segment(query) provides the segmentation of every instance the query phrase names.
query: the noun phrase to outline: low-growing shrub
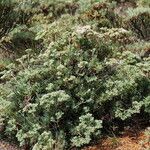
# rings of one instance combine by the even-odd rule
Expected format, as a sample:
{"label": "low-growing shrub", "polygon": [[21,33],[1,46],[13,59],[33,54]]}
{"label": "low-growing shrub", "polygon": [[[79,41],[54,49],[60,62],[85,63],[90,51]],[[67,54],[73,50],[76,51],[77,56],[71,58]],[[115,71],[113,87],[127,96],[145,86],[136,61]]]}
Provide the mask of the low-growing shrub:
{"label": "low-growing shrub", "polygon": [[150,1],[148,0],[139,0],[138,3],[139,7],[140,6],[150,7]]}
{"label": "low-growing shrub", "polygon": [[116,6],[112,3],[110,3],[103,1],[105,2],[101,1],[103,2],[98,2],[93,4],[91,8],[92,9],[90,9],[86,12],[85,12],[83,16],[84,16],[83,19],[84,21],[88,20],[90,20],[88,21],[93,20],[97,21],[97,24],[99,28],[104,27],[110,27],[108,28],[115,27],[120,27],[122,23],[122,18],[118,17],[120,16],[114,12],[114,6]]}
{"label": "low-growing shrub", "polygon": [[18,55],[24,54],[25,50],[30,48],[35,49],[36,49],[37,54],[38,53],[37,49],[40,49],[42,45],[42,41],[38,40],[35,39],[36,35],[35,29],[29,28],[28,27],[24,25],[19,25],[21,26],[17,26],[13,29],[5,36],[0,40],[0,48],[4,50],[5,52],[10,51],[8,52],[16,53]]}
{"label": "low-growing shrub", "polygon": [[33,1],[29,0],[25,1],[16,0],[10,1],[1,0],[0,3],[0,20],[1,18],[0,27],[0,46],[3,51],[13,51],[18,54],[23,53],[25,49],[32,48],[42,49],[42,47],[37,47],[36,45],[40,45],[41,46],[41,41],[39,42],[34,38],[37,32],[42,28],[48,28],[49,24],[55,21],[65,14],[68,14],[72,16],[75,15],[76,11],[79,7],[77,3],[73,1],[59,1],[61,0],[53,1],[54,0],[50,1],[45,0],[43,1],[37,0]]}
{"label": "low-growing shrub", "polygon": [[[115,9],[118,4],[112,1],[100,0],[55,0],[33,0],[35,1],[28,0],[24,1],[20,0],[8,1],[1,0],[0,5],[4,10],[0,10],[0,17],[4,18],[0,24],[0,37],[0,51],[8,52],[12,51],[16,57],[12,63],[6,61],[6,58],[0,61],[0,129],[1,135],[16,140],[19,144],[27,149],[40,150],[52,150],[79,149],[102,137],[104,133],[112,124],[117,126],[115,128],[123,127],[120,122],[124,123],[129,122],[137,115],[143,115],[150,116],[150,79],[149,38],[149,7],[132,9],[127,17],[123,18],[116,13]],[[8,19],[12,14],[13,16],[10,20]],[[22,56],[15,55],[16,52]],[[130,1],[121,1],[125,3]]]}
{"label": "low-growing shrub", "polygon": [[149,29],[150,23],[150,10],[149,8],[139,7],[135,8],[137,9],[132,9],[128,10],[128,16],[125,22],[125,23],[129,29],[136,33],[138,36],[138,37],[143,39],[148,40],[150,39],[150,27]]}
{"label": "low-growing shrub", "polygon": [[[50,44],[46,51],[38,55],[32,55],[29,53],[18,60],[18,66],[12,65],[4,72],[1,78],[7,80],[5,87],[9,93],[2,91],[1,98],[6,110],[1,117],[6,120],[5,123],[6,128],[5,133],[10,136],[17,138],[21,145],[30,145],[34,150],[47,149],[67,149],[71,147],[81,147],[84,145],[88,144],[94,139],[100,137],[100,132],[103,127],[103,121],[105,122],[119,118],[123,120],[130,118],[134,114],[140,113],[141,110],[144,106],[146,113],[148,108],[147,99],[149,92],[150,83],[149,79],[146,75],[146,71],[148,72],[149,60],[143,61],[135,54],[131,52],[120,52],[117,44],[112,45],[111,41],[106,42],[105,39],[101,38],[101,33],[98,33],[92,30],[88,27],[78,27],[74,32],[70,32],[63,35],[62,39],[59,40]],[[109,120],[103,119],[109,114]]]}

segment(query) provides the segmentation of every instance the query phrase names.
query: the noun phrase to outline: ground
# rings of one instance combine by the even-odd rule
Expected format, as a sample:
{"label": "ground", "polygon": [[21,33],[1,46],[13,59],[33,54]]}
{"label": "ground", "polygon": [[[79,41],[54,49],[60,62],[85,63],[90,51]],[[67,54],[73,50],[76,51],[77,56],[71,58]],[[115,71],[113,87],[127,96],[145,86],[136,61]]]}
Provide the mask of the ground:
{"label": "ground", "polygon": [[[109,137],[101,141],[98,145],[91,147],[86,148],[83,150],[150,150],[150,137],[146,136],[143,131],[141,132],[139,132],[136,136],[129,132],[124,133],[121,137]],[[149,142],[147,141],[149,138]]]}
{"label": "ground", "polygon": [[[83,149],[84,150],[150,150],[150,137],[146,136],[144,133],[144,131],[141,131],[137,134],[133,134],[133,132],[126,131],[122,136],[118,137],[109,137],[103,140],[97,144],[98,145],[88,147]],[[23,150],[25,149],[20,149],[16,146],[12,144],[6,143],[8,142],[1,141],[0,144],[0,150]],[[149,137],[149,142],[147,141],[148,139]]]}
{"label": "ground", "polygon": [[[18,148],[16,145],[13,144],[10,144],[8,142],[5,142],[5,141],[0,141],[0,150],[21,150],[21,149]],[[23,150],[23,149],[22,150]]]}

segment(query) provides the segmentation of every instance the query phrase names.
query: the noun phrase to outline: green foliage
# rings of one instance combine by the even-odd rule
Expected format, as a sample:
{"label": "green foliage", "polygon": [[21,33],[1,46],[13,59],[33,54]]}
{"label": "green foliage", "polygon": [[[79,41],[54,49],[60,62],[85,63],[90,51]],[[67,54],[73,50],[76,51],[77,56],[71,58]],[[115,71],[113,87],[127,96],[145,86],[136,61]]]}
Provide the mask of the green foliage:
{"label": "green foliage", "polygon": [[137,37],[147,40],[149,40],[150,30],[149,28],[150,24],[149,19],[150,21],[150,8],[142,7],[137,7],[136,9],[132,9],[128,10],[128,17],[126,22],[125,23],[129,25],[127,26],[139,36]]}
{"label": "green foliage", "polygon": [[28,19],[28,15],[24,13],[21,9],[16,9],[17,3],[17,1],[13,0],[14,1],[6,0],[0,0],[0,20],[1,18],[0,27],[0,38],[1,38],[11,31],[11,29],[13,29],[17,24],[21,25],[20,24],[26,23],[26,22]]}
{"label": "green foliage", "polygon": [[105,27],[110,27],[108,28],[115,27],[120,27],[122,23],[122,18],[118,17],[120,16],[114,12],[115,5],[113,4],[115,3],[104,2],[106,1],[101,1],[98,3],[94,3],[90,10],[89,11],[85,13],[85,15],[84,22],[85,20],[92,21],[90,20],[95,20],[98,28]]}
{"label": "green foliage", "polygon": [[[149,51],[149,8],[133,9],[131,14],[124,20],[114,10],[116,6],[113,2],[95,0],[86,2],[82,0],[72,1],[59,0],[55,1],[40,0],[32,1],[16,1],[7,2],[9,1],[0,1],[1,7],[9,7],[12,12],[19,15],[18,21],[12,20],[9,27],[0,40],[1,49],[14,51],[22,55],[13,61],[13,63],[6,65],[2,62],[0,68],[0,125],[2,124],[5,130],[2,133],[17,140],[21,146],[28,146],[34,150],[62,150],[76,147],[80,149],[82,146],[87,145],[97,138],[102,137],[105,125],[116,120],[129,120],[133,116],[142,112],[150,115],[149,109],[150,105],[149,93],[150,89],[150,61],[149,57],[141,54]],[[124,29],[122,22],[129,23],[128,28]],[[25,19],[21,20],[23,14]],[[13,14],[9,13],[5,16]],[[137,29],[140,29],[140,33]]]}
{"label": "green foliage", "polygon": [[[17,68],[12,64],[11,68],[4,72],[3,79],[11,79],[6,84],[11,85],[7,88],[12,91],[3,101],[7,100],[11,106],[9,114],[6,118],[10,121],[6,125],[6,133],[16,136],[22,145],[28,144],[30,145],[34,145],[34,148],[41,143],[39,139],[42,132],[47,132],[51,134],[47,140],[50,140],[51,146],[63,135],[63,139],[67,144],[63,146],[65,147],[70,145],[79,147],[89,143],[95,136],[97,137],[102,127],[102,121],[103,116],[102,112],[111,113],[111,118],[118,118],[125,119],[131,117],[133,114],[140,113],[141,108],[145,105],[146,113],[148,105],[142,102],[148,94],[150,82],[144,71],[143,64],[145,67],[145,72],[150,67],[146,68],[146,63],[149,63],[149,60],[143,61],[134,53],[127,51],[120,53],[118,50],[119,45],[111,40],[109,39],[114,38],[111,34],[105,34],[109,37],[106,45],[106,38],[102,38],[103,35],[109,31],[105,30],[103,34],[93,31],[88,25],[83,27],[79,27],[73,32],[66,32],[61,39],[54,42],[48,47],[46,51],[38,55],[33,56],[32,53],[28,53],[18,60]],[[99,113],[99,118],[96,119],[94,113]],[[119,32],[118,40],[122,33],[123,32]],[[111,101],[111,107],[109,105]]]}
{"label": "green foliage", "polygon": [[53,149],[57,149],[60,150],[64,149],[65,145],[64,137],[63,133],[60,133],[60,135],[58,135],[57,140],[54,140],[51,133],[47,132],[43,132],[40,136],[39,135],[38,142],[34,145],[33,150],[46,150],[51,149],[49,150]]}
{"label": "green foliage", "polygon": [[145,110],[146,112],[150,113],[150,96],[147,96],[144,100]]}
{"label": "green foliage", "polygon": [[145,7],[150,7],[150,1],[148,0],[139,0],[138,5],[147,6]]}
{"label": "green foliage", "polygon": [[86,115],[82,116],[79,118],[80,122],[79,125],[74,128],[76,129],[73,129],[73,133],[74,137],[71,140],[73,146],[75,146],[79,147],[85,144],[88,144],[91,140],[91,133],[93,137],[94,136],[98,136],[99,132],[98,128],[99,129],[103,127],[101,126],[102,122],[98,120],[94,120],[94,116],[93,118],[92,114],[87,113]]}

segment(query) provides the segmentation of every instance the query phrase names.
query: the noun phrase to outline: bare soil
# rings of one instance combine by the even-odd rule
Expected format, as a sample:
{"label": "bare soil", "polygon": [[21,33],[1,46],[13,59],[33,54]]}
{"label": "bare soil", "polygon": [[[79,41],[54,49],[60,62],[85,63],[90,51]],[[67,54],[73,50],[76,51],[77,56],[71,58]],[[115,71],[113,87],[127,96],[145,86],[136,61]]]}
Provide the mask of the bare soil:
{"label": "bare soil", "polygon": [[150,150],[150,137],[146,136],[144,133],[144,131],[139,132],[135,137],[135,133],[134,135],[132,134],[134,133],[126,132],[120,137],[109,137],[103,140],[98,144],[94,146],[91,146],[87,148],[83,149],[84,150]]}

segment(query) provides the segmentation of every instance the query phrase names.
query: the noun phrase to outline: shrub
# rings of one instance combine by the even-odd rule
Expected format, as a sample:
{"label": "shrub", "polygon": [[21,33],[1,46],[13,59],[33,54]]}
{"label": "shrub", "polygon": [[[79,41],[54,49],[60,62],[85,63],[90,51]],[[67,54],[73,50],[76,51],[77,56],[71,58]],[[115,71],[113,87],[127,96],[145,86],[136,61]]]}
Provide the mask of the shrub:
{"label": "shrub", "polygon": [[11,65],[1,78],[8,80],[5,84],[7,91],[11,91],[10,94],[2,92],[2,98],[3,104],[8,103],[10,104],[5,106],[6,111],[9,106],[9,111],[6,116],[2,116],[8,121],[6,124],[6,133],[12,136],[16,136],[21,145],[29,145],[35,149],[41,148],[50,149],[54,149],[59,145],[63,146],[60,149],[68,148],[73,146],[80,147],[87,144],[100,135],[100,131],[103,127],[102,121],[105,115],[110,114],[110,120],[117,118],[126,119],[137,113],[145,106],[147,113],[147,104],[145,105],[142,101],[148,96],[150,83],[148,78],[144,72],[149,68],[146,68],[146,64],[149,60],[143,62],[137,55],[131,52],[119,52],[116,46],[109,41],[105,43],[105,39],[101,38],[101,33],[98,33],[87,27],[78,27],[76,31],[67,33],[59,40],[50,44],[49,48],[44,52],[35,56],[29,53],[18,60],[18,66]]}
{"label": "shrub", "polygon": [[132,9],[128,10],[128,17],[125,23],[129,26],[126,26],[129,28],[139,36],[137,37],[147,40],[149,40],[150,30],[149,28],[150,24],[149,20],[150,18],[150,9],[148,8],[139,7],[135,9]]}
{"label": "shrub", "polygon": [[138,3],[139,6],[143,5],[142,6],[150,7],[150,1],[148,0],[139,0]]}
{"label": "shrub", "polygon": [[36,52],[38,52],[37,49],[40,49],[41,43],[43,41],[37,40],[35,39],[36,35],[36,32],[33,30],[35,29],[29,28],[25,25],[19,25],[21,26],[17,26],[8,33],[6,37],[5,35],[0,41],[0,46],[3,50],[8,51],[12,53],[14,53],[18,55],[20,54],[20,55],[24,54],[25,50],[30,48],[35,49],[36,49]]}
{"label": "shrub", "polygon": [[89,10],[85,12],[83,16],[84,16],[84,21],[87,20],[95,20],[97,23],[97,25],[99,28],[104,27],[110,27],[108,28],[115,27],[120,27],[122,23],[122,18],[119,17],[114,11],[114,6],[116,6],[112,3],[110,3],[103,1],[102,2],[98,2],[93,4],[91,8],[90,10],[89,8]]}
{"label": "shrub", "polygon": [[19,25],[27,22],[29,16],[26,14],[25,13],[25,12],[20,9],[16,9],[16,6],[20,6],[19,5],[16,0],[12,1],[8,0],[4,1],[6,0],[0,0],[0,16],[1,20],[0,25],[0,38],[1,38],[10,32],[12,28],[13,29],[18,23]]}
{"label": "shrub", "polygon": [[[34,38],[36,34],[41,28],[43,29],[47,25],[48,29],[49,24],[55,21],[60,18],[63,14],[75,15],[76,11],[78,8],[78,4],[73,1],[59,1],[61,0],[53,1],[46,1],[48,0],[41,1],[37,0],[33,1],[28,0],[26,1],[16,1],[18,0],[11,1],[7,1],[1,0],[0,3],[0,9],[1,7],[0,16],[1,20],[0,27],[0,46],[3,50],[4,51],[13,51],[18,54],[23,53],[24,53],[24,50],[30,48],[35,49],[42,49],[41,42],[43,41],[38,42],[35,38]],[[37,47],[35,46],[40,45],[41,47]],[[38,21],[40,20],[41,22]]]}
{"label": "shrub", "polygon": [[[10,50],[21,52],[21,56],[13,60],[13,63],[6,65],[6,61],[1,61],[0,68],[0,128],[1,134],[16,140],[27,149],[40,150],[53,150],[57,149],[61,150],[75,148],[80,149],[85,145],[89,145],[92,141],[102,137],[106,129],[113,124],[121,120],[123,123],[131,119],[137,114],[144,115],[142,114],[150,115],[149,109],[150,105],[149,99],[150,95],[150,73],[149,45],[148,41],[149,37],[148,21],[149,17],[149,8],[136,9],[126,18],[125,23],[129,23],[129,27],[125,24],[126,30],[122,25],[122,19],[114,11],[115,7],[115,3],[106,1],[88,0],[86,2],[82,0],[57,0],[29,1],[15,0],[13,1],[1,1],[0,6],[10,7],[11,12],[19,16],[15,19],[10,21],[10,25],[3,34],[0,43],[1,49]],[[9,22],[7,19],[3,22]],[[16,24],[13,26],[13,20]],[[139,33],[136,28],[140,29]],[[10,12],[6,15],[10,16]]]}
{"label": "shrub", "polygon": [[131,44],[126,45],[126,50],[128,50],[138,54],[142,56],[143,54],[144,56],[144,53],[149,51],[150,43],[146,41],[136,41],[133,43],[129,43]]}

